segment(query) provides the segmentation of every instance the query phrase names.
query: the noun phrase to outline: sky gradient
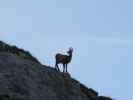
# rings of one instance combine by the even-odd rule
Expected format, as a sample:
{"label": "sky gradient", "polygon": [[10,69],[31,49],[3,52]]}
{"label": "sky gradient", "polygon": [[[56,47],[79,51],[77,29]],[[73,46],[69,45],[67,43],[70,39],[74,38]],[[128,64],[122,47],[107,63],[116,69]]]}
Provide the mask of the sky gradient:
{"label": "sky gradient", "polygon": [[73,58],[71,64],[68,65],[68,69],[72,77],[76,78],[87,86],[95,89],[102,95],[110,96],[117,100],[133,100],[132,94],[133,86],[132,88],[133,81],[132,77],[133,65],[133,13],[132,14],[133,5],[132,7],[133,1],[131,0],[70,0],[5,0],[0,2],[0,39],[10,44],[16,45],[29,51],[35,56],[44,64],[54,66],[54,55],[58,52],[65,53],[68,48],[72,46],[74,50]]}

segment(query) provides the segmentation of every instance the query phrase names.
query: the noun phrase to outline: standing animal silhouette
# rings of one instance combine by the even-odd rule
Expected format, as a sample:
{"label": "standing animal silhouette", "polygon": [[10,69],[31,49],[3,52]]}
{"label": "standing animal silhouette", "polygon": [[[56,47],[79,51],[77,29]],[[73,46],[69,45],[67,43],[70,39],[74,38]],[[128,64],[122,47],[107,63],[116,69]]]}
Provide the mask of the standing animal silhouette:
{"label": "standing animal silhouette", "polygon": [[68,55],[64,55],[64,54],[57,53],[55,57],[56,60],[55,67],[56,70],[60,71],[59,66],[58,68],[58,64],[62,64],[63,66],[63,72],[67,72],[67,67],[68,63],[70,63],[72,58],[73,48],[69,48],[69,50],[67,52]]}

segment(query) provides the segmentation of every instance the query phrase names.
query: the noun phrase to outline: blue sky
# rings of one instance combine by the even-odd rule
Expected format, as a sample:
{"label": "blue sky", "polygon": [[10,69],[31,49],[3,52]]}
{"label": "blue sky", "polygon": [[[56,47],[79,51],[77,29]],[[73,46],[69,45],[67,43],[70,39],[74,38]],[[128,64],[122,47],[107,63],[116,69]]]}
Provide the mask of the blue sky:
{"label": "blue sky", "polygon": [[9,0],[0,1],[0,40],[3,40],[8,43],[17,45],[17,46],[28,50],[35,56],[44,64],[54,66],[54,55],[58,52],[65,53],[67,49],[71,46],[74,48],[74,52],[73,57],[71,64],[69,64],[68,69],[72,76],[89,87],[93,88],[98,91],[102,95],[110,96],[118,100],[133,100],[132,94],[133,86],[132,88],[133,81],[131,77],[132,76],[133,64],[132,60],[133,58],[133,12],[132,14],[133,5],[132,7],[133,1],[131,0],[69,0]]}

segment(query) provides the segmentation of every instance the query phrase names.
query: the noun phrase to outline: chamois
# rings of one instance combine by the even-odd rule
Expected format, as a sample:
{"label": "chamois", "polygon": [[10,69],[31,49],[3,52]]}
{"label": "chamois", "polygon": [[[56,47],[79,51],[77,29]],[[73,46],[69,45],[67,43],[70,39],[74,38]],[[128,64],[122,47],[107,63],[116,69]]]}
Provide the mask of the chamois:
{"label": "chamois", "polygon": [[56,62],[55,65],[55,69],[59,71],[60,71],[59,66],[58,68],[58,64],[62,64],[63,66],[63,72],[67,72],[67,64],[70,63],[70,62],[72,58],[73,48],[69,48],[69,50],[67,52],[68,55],[65,55],[58,53],[55,55]]}

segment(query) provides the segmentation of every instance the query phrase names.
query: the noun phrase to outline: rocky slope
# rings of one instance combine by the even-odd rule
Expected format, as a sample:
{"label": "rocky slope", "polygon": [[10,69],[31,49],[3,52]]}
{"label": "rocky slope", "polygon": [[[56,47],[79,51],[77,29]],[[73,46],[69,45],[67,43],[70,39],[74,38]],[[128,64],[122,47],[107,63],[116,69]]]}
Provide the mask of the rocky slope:
{"label": "rocky slope", "polygon": [[41,64],[32,56],[30,56],[31,58],[33,57],[34,59],[27,58],[26,56],[21,56],[15,53],[10,52],[10,50],[6,49],[8,51],[1,50],[0,53],[0,100],[112,100],[112,99],[108,97],[98,96],[98,93],[92,89],[89,89],[83,85],[79,82],[72,78],[71,77],[70,75],[66,73],[62,73],[55,70],[54,68],[46,66]]}

